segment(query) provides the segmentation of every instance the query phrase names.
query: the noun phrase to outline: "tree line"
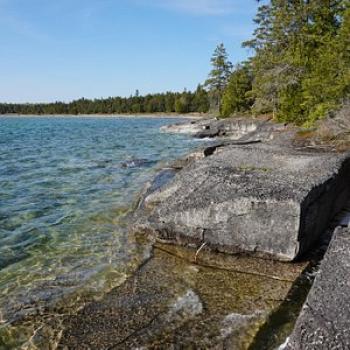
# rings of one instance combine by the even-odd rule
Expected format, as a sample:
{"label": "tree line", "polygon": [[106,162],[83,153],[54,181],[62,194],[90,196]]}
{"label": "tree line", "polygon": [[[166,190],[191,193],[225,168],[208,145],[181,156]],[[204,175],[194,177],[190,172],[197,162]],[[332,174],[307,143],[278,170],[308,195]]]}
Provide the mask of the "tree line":
{"label": "tree line", "polygon": [[222,118],[241,113],[260,114],[270,113],[276,120],[307,126],[322,118],[330,116],[343,106],[349,105],[350,89],[350,0],[271,0],[262,2],[255,19],[256,28],[252,39],[243,43],[244,47],[251,49],[255,53],[252,57],[232,68],[223,45],[219,45],[213,54],[212,61],[213,68],[206,83],[211,100],[211,108],[219,113]]}
{"label": "tree line", "polygon": [[252,115],[270,114],[277,120],[307,126],[322,118],[330,116],[343,106],[350,105],[350,0],[261,0],[255,20],[256,27],[252,39],[241,44],[253,52],[252,58],[233,66],[223,44],[218,45],[211,59],[212,68],[206,81],[193,92],[185,91],[178,93],[171,92],[141,96],[137,93],[129,98],[115,97],[91,100],[83,98],[69,103],[58,102],[43,104],[0,104],[0,114],[12,113],[29,114],[96,114],[154,113],[186,113],[197,112],[204,113],[209,112],[222,118],[244,113]]}
{"label": "tree line", "polygon": [[206,113],[209,109],[209,100],[208,93],[200,84],[194,92],[184,90],[180,93],[169,92],[156,94],[149,94],[145,96],[141,96],[137,90],[134,95],[127,98],[119,97],[111,97],[103,99],[89,99],[83,98],[67,103],[62,102],[46,103],[30,103],[24,104],[4,103],[0,104],[0,114],[27,114],[44,115],[67,114],[77,115],[80,114],[127,114],[150,113],[178,113],[182,114],[198,112],[199,113]]}

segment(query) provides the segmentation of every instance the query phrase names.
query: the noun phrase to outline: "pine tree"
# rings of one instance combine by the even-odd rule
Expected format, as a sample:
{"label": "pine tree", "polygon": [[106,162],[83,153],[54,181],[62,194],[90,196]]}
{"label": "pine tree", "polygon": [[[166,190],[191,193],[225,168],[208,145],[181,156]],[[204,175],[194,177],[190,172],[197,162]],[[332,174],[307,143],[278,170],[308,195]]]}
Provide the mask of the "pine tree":
{"label": "pine tree", "polygon": [[212,69],[209,74],[209,76],[204,85],[208,88],[211,100],[211,109],[214,111],[219,111],[222,97],[232,71],[232,63],[228,59],[228,55],[223,43],[222,43],[216,47],[216,48],[211,59]]}
{"label": "pine tree", "polygon": [[190,112],[191,97],[189,93],[185,89],[182,93],[178,95],[175,101],[175,112],[178,113],[183,114],[181,113],[186,113]]}
{"label": "pine tree", "polygon": [[350,0],[345,0],[343,4],[344,8],[343,18],[340,30],[339,29],[338,46],[339,58],[341,61],[340,68],[342,80],[341,84],[342,86],[341,99],[342,97],[342,103],[350,103],[350,41]]}
{"label": "pine tree", "polygon": [[192,101],[191,110],[193,112],[205,113],[208,112],[210,107],[208,94],[206,90],[200,85],[199,84],[194,94],[194,97]]}
{"label": "pine tree", "polygon": [[342,86],[347,71],[341,68],[345,65],[339,45],[340,40],[339,36],[345,22],[344,11],[349,5],[349,0],[271,0],[269,4],[260,7],[256,19],[257,28],[253,39],[243,44],[254,49],[256,53],[252,60],[254,77],[252,93],[255,99],[253,108],[257,112],[272,112],[280,120],[302,124],[309,124],[326,115],[330,111],[336,108],[344,92]]}
{"label": "pine tree", "polygon": [[251,99],[248,94],[252,88],[252,76],[248,63],[243,65],[238,65],[233,72],[230,78],[226,89],[225,90],[222,100],[220,115],[223,117],[228,117],[234,113],[245,112],[250,109],[251,105]]}

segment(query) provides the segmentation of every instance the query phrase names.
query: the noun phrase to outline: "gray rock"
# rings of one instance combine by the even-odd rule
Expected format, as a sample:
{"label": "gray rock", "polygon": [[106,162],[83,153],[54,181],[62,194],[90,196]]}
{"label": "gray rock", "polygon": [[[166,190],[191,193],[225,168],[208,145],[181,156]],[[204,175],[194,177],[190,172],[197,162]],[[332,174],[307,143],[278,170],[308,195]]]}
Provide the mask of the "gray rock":
{"label": "gray rock", "polygon": [[121,162],[121,167],[124,168],[135,168],[148,167],[154,164],[156,162],[146,159],[132,159],[128,160]]}
{"label": "gray rock", "polygon": [[345,203],[350,194],[347,178],[350,171],[350,161],[347,155],[291,149],[269,144],[257,144],[253,145],[229,146],[220,148],[210,156],[192,163],[179,172],[169,183],[153,193],[149,193],[144,200],[147,216],[138,213],[134,229],[175,243],[199,246],[205,244],[219,251],[232,253],[248,252],[281,260],[290,261],[311,249],[326,228],[330,221]]}
{"label": "gray rock", "polygon": [[174,125],[166,126],[161,128],[162,132],[177,133],[186,133],[198,138],[206,138],[223,137],[230,140],[244,140],[253,138],[268,141],[279,135],[278,133],[287,129],[284,125],[262,120],[250,118],[230,118],[221,120],[213,119],[208,119],[175,124]]}
{"label": "gray rock", "polygon": [[293,333],[287,345],[286,349],[291,350],[309,350],[350,349],[350,259],[350,232],[348,228],[339,228],[336,232],[325,258],[322,263],[318,274],[304,306]]}
{"label": "gray rock", "polygon": [[188,122],[188,121],[178,123],[161,127],[161,131],[170,133],[191,134],[196,135],[194,134],[200,133],[206,130],[210,130],[210,126],[216,124],[217,120],[213,118],[214,119],[202,119]]}
{"label": "gray rock", "polygon": [[[303,269],[304,264],[287,264],[269,261],[262,262],[255,259],[202,252],[198,258],[197,263],[193,262],[195,251],[179,247],[158,245],[152,258],[146,262],[129,278],[119,287],[114,289],[98,300],[89,303],[77,313],[66,312],[60,317],[55,317],[55,322],[61,322],[62,334],[58,345],[58,349],[187,349],[247,349],[254,341],[255,336],[270,314],[280,307],[281,303],[288,295],[292,285]],[[49,344],[44,342],[36,344],[38,349],[47,349]],[[181,258],[176,257],[174,248]]]}

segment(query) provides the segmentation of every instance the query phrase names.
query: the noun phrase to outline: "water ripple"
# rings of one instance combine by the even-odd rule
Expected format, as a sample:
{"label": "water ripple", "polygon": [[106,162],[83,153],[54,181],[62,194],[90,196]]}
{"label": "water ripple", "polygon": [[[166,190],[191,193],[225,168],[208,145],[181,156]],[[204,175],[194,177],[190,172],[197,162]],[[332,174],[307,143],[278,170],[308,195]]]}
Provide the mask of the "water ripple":
{"label": "water ripple", "polygon": [[34,118],[0,117],[0,318],[4,321],[13,321],[53,301],[81,289],[98,290],[111,283],[111,276],[124,276],[128,268],[137,262],[143,253],[141,248],[128,237],[120,220],[143,185],[154,173],[158,162],[177,157],[199,144],[184,135],[169,135],[158,132],[161,126],[178,121],[169,119],[125,118],[60,118],[52,117]]}

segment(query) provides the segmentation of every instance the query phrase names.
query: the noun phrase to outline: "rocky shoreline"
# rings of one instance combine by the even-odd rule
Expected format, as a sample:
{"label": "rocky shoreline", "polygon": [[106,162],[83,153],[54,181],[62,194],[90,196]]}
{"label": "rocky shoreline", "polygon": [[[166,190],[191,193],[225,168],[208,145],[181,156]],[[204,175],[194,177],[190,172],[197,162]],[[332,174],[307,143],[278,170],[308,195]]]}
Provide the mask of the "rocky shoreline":
{"label": "rocky shoreline", "polygon": [[[144,194],[135,217],[134,232],[144,233],[158,242],[190,247],[199,253],[204,249],[218,252],[239,254],[247,256],[292,262],[309,260],[312,254],[325,248],[337,226],[349,223],[338,217],[350,200],[350,158],[349,153],[337,153],[330,147],[320,147],[299,143],[298,129],[265,121],[241,119],[219,120],[214,119],[182,123],[164,128],[164,132],[186,132],[200,138],[216,138],[216,143],[200,152],[196,152],[173,165],[172,180],[155,187],[150,186]],[[342,244],[343,258],[335,262],[333,255],[341,235],[345,242],[347,231],[335,235],[314,285],[289,342],[288,349],[328,349],[349,344],[348,324],[349,314],[348,308],[342,309],[348,298],[344,296],[344,283],[330,274],[334,264],[341,267],[341,262],[346,263],[350,254],[347,244]],[[321,304],[330,298],[324,291],[331,287],[341,289],[338,298],[333,299],[332,307],[324,309]],[[313,315],[309,304],[315,303],[322,315]],[[320,323],[310,321],[314,317],[328,323],[324,329]],[[344,268],[337,268],[341,276],[348,274]],[[336,311],[341,311],[341,321],[336,321]],[[323,336],[327,338],[327,345],[322,345]],[[259,348],[265,348],[262,343]]]}
{"label": "rocky shoreline", "polygon": [[[211,133],[212,138],[222,134],[223,141],[191,155],[173,165],[173,169],[166,169],[144,193],[140,210],[136,212],[133,228],[136,232],[145,232],[160,239],[187,245],[195,245],[205,244],[220,252],[237,253],[243,252],[284,261],[292,261],[304,255],[317,245],[332,219],[345,205],[350,197],[350,188],[346,180],[350,175],[350,161],[349,154],[336,153],[326,149],[297,148],[293,143],[295,130],[267,122],[238,119],[240,120],[218,121],[214,120],[195,122],[167,127],[165,131],[176,132],[189,132],[198,137],[202,137],[201,128],[206,136]],[[181,169],[171,181],[155,186],[160,177],[174,173]]]}
{"label": "rocky shoreline", "polygon": [[[130,239],[139,241],[140,247],[152,252],[126,281],[97,300],[87,300],[79,311],[71,314],[63,312],[60,320],[53,320],[52,327],[58,335],[56,349],[69,349],[277,349],[282,345],[289,350],[312,349],[348,348],[348,266],[350,254],[347,231],[335,227],[348,224],[350,189],[347,180],[350,170],[348,154],[337,153],[330,149],[301,144],[296,137],[298,129],[261,120],[232,119],[221,121],[212,119],[192,121],[165,128],[163,132],[186,132],[201,138],[213,138],[210,144],[166,166],[142,192],[134,210],[129,216]],[[45,344],[46,334],[39,330],[32,339],[39,348]],[[319,263],[326,251],[326,257],[318,268]],[[332,273],[336,268],[339,274]]]}

